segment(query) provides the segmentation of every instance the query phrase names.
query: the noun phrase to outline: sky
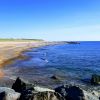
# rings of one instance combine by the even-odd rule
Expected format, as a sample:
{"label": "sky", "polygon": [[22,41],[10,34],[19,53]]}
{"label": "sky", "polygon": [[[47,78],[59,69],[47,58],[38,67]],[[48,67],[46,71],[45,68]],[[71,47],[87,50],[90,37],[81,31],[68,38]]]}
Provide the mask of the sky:
{"label": "sky", "polygon": [[0,38],[25,38],[42,39],[50,41],[99,41],[100,39],[100,0],[0,0]]}

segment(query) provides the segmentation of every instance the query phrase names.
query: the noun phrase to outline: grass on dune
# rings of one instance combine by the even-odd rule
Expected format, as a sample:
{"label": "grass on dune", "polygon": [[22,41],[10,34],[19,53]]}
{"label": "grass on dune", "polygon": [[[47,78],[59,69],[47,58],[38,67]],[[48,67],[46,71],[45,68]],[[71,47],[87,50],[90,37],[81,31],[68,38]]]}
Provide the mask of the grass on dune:
{"label": "grass on dune", "polygon": [[29,42],[40,41],[44,41],[41,39],[11,39],[13,38],[7,39],[6,38],[4,39],[0,38],[0,42]]}

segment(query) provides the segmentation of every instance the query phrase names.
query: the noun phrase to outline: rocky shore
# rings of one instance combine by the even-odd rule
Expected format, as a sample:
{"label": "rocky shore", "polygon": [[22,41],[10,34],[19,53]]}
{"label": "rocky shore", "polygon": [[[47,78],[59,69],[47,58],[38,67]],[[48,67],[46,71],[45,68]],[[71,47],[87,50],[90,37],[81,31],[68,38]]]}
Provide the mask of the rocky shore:
{"label": "rocky shore", "polygon": [[33,84],[28,83],[23,81],[23,80],[18,77],[14,83],[13,82],[12,88],[4,87],[0,87],[0,100],[100,100],[100,93],[96,91],[87,91],[77,86],[73,85],[69,85],[65,84],[61,86],[59,86],[53,89],[50,89],[42,86],[38,86],[33,83]]}
{"label": "rocky shore", "polygon": [[[35,83],[33,83],[35,82],[29,83],[18,77],[15,81],[13,80],[7,79],[5,83],[4,83],[5,79],[3,82],[0,80],[0,84],[2,84],[0,88],[0,100],[100,100],[100,88],[98,92],[96,89],[88,89],[88,87],[82,88],[84,87],[74,84],[62,84],[61,86],[53,87],[55,88],[50,88],[38,85]],[[7,44],[8,43],[1,43],[0,56],[0,67],[1,65],[0,72],[0,77],[3,77],[4,74],[2,70],[3,68],[1,67],[5,65],[3,64],[7,64],[12,63],[13,60],[18,58],[23,59],[25,59],[25,56],[22,55],[22,51],[23,52],[30,49],[31,48],[43,46],[48,45],[52,45],[64,43],[69,43],[67,42],[48,42],[42,41],[44,42],[18,42],[20,43],[15,42],[13,43],[11,42]],[[92,75],[92,77],[90,81],[90,83],[92,86],[92,87],[100,85],[100,76],[98,75]],[[59,76],[55,75],[54,75],[50,77],[53,80],[55,80],[58,81],[62,79]],[[2,85],[4,84],[8,84],[6,85]],[[9,83],[11,85],[8,85]],[[72,42],[71,44],[73,44]]]}

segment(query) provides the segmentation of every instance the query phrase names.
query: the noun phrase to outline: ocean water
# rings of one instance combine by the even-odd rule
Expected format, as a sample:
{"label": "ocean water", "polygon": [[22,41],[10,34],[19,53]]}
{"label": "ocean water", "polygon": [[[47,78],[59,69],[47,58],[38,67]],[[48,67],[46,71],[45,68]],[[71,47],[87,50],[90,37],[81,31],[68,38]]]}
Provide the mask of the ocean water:
{"label": "ocean water", "polygon": [[[54,45],[46,46],[38,48],[34,48],[29,51],[24,53],[28,58],[29,59],[23,60],[19,60],[19,59],[13,62],[15,63],[8,65],[10,66],[5,67],[5,72],[7,76],[12,77],[16,77],[18,76],[22,78],[31,82],[32,82],[43,85],[53,86],[61,84],[68,82],[68,83],[88,84],[88,80],[90,79],[92,74],[100,74],[100,42],[80,42],[80,44],[66,44]],[[54,75],[58,76],[60,80],[56,81],[50,78],[53,74]]]}

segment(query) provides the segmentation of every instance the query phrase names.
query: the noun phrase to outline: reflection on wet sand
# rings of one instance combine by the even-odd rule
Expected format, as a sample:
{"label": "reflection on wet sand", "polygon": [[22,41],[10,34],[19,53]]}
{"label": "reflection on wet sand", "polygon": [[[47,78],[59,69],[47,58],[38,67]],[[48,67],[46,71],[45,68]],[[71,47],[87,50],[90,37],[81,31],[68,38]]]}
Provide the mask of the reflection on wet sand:
{"label": "reflection on wet sand", "polygon": [[25,56],[22,55],[22,51],[23,52],[27,50],[30,48],[42,46],[48,44],[46,42],[42,41],[33,41],[31,42],[0,42],[0,78],[4,76],[4,73],[2,68],[4,65],[11,64],[13,61],[14,60],[18,58],[23,59],[25,59]]}

